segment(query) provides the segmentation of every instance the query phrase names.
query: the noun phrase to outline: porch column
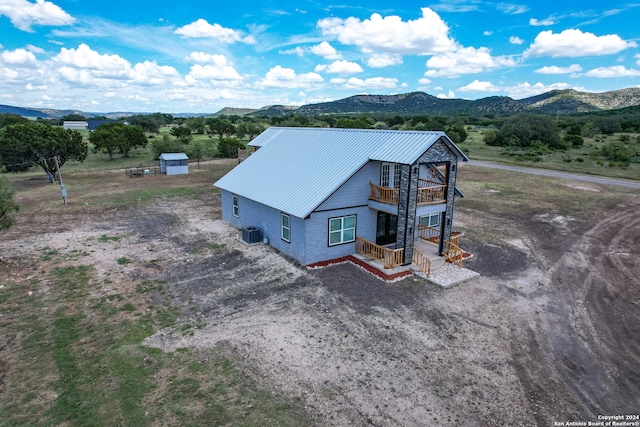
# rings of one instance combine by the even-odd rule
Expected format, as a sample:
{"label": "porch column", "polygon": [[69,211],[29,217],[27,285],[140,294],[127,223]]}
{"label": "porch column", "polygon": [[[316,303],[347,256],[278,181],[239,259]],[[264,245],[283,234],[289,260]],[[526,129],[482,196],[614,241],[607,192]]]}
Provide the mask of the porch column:
{"label": "porch column", "polygon": [[396,249],[404,248],[403,265],[407,265],[412,263],[413,255],[414,231],[414,226],[416,218],[417,197],[418,179],[419,173],[417,164],[412,165],[402,165],[399,194],[398,213],[396,240]]}
{"label": "porch column", "polygon": [[455,195],[455,186],[457,170],[457,159],[455,158],[447,163],[445,174],[445,178],[447,186],[446,189],[446,207],[445,214],[443,219],[442,234],[439,245],[439,253],[441,254],[444,249],[444,240],[451,241],[451,235],[453,222],[453,218]]}

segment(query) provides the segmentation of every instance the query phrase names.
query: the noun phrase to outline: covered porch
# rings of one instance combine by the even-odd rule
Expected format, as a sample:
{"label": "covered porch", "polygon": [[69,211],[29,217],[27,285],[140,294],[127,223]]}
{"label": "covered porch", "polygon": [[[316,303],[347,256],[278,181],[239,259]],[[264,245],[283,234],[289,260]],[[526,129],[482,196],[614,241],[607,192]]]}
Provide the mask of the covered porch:
{"label": "covered porch", "polygon": [[396,249],[394,244],[380,245],[369,241],[361,237],[356,237],[355,248],[357,253],[367,262],[376,268],[389,274],[405,271],[419,269],[427,278],[431,276],[431,272],[440,269],[448,263],[461,268],[466,253],[458,246],[460,234],[452,235],[451,241],[444,241],[444,250],[442,254],[438,252],[440,232],[430,227],[421,226],[418,235],[414,238],[413,247],[412,262],[408,264],[403,264],[404,254],[404,248]]}

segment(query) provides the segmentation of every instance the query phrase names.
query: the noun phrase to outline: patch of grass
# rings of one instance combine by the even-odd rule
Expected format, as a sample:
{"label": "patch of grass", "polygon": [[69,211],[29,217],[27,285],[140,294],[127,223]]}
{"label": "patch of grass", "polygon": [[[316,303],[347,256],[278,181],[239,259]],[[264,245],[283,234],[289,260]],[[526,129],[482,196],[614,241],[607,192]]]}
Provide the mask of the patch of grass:
{"label": "patch of grass", "polygon": [[117,242],[121,240],[122,238],[122,236],[110,236],[103,234],[97,239],[101,242]]}
{"label": "patch of grass", "polygon": [[[0,295],[5,325],[0,330],[0,342],[12,342],[3,350],[2,358],[9,368],[3,380],[6,387],[0,399],[2,425],[58,425],[81,426],[128,425],[143,426],[164,424],[201,426],[222,425],[269,426],[273,425],[290,426],[310,424],[300,402],[292,402],[280,395],[261,389],[244,372],[247,368],[238,364],[232,352],[222,347],[202,351],[187,349],[170,353],[140,346],[142,340],[162,328],[174,325],[181,311],[169,306],[121,319],[137,307],[126,293],[92,298],[92,289],[99,283],[91,266],[70,266],[56,268],[24,283],[6,281]],[[24,287],[45,280],[51,282],[49,295],[37,292],[29,296]],[[118,310],[116,302],[124,302]]]}
{"label": "patch of grass", "polygon": [[133,261],[127,257],[121,257],[116,260],[119,265],[126,265],[131,263]]}

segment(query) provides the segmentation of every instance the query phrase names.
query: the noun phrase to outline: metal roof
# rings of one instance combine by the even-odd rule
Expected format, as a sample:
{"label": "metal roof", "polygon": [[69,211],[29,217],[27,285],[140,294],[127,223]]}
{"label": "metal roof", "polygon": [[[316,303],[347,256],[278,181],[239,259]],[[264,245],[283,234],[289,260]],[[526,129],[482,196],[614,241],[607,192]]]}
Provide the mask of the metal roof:
{"label": "metal roof", "polygon": [[442,137],[462,162],[468,159],[443,132],[371,130],[322,128],[285,128],[271,127],[254,139],[251,144],[260,148],[213,185],[300,218],[305,218],[355,173],[371,159],[395,163],[412,164],[437,141]]}
{"label": "metal roof", "polygon": [[188,159],[188,156],[184,153],[162,153],[159,157],[159,159],[166,160],[183,160]]}

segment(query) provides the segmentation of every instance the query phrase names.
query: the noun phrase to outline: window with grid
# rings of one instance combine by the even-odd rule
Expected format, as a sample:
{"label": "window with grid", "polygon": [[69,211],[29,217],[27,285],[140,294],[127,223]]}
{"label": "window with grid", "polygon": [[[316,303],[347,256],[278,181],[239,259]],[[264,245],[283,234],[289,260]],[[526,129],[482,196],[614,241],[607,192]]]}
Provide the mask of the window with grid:
{"label": "window with grid", "polygon": [[342,217],[332,218],[329,221],[329,246],[332,246],[345,243],[354,242],[356,233],[356,215],[351,215]]}
{"label": "window with grid", "polygon": [[290,216],[286,214],[282,213],[281,214],[281,239],[287,242],[290,242]]}
{"label": "window with grid", "polygon": [[232,212],[234,217],[238,217],[239,211],[238,197],[237,195],[233,195],[232,198]]}

